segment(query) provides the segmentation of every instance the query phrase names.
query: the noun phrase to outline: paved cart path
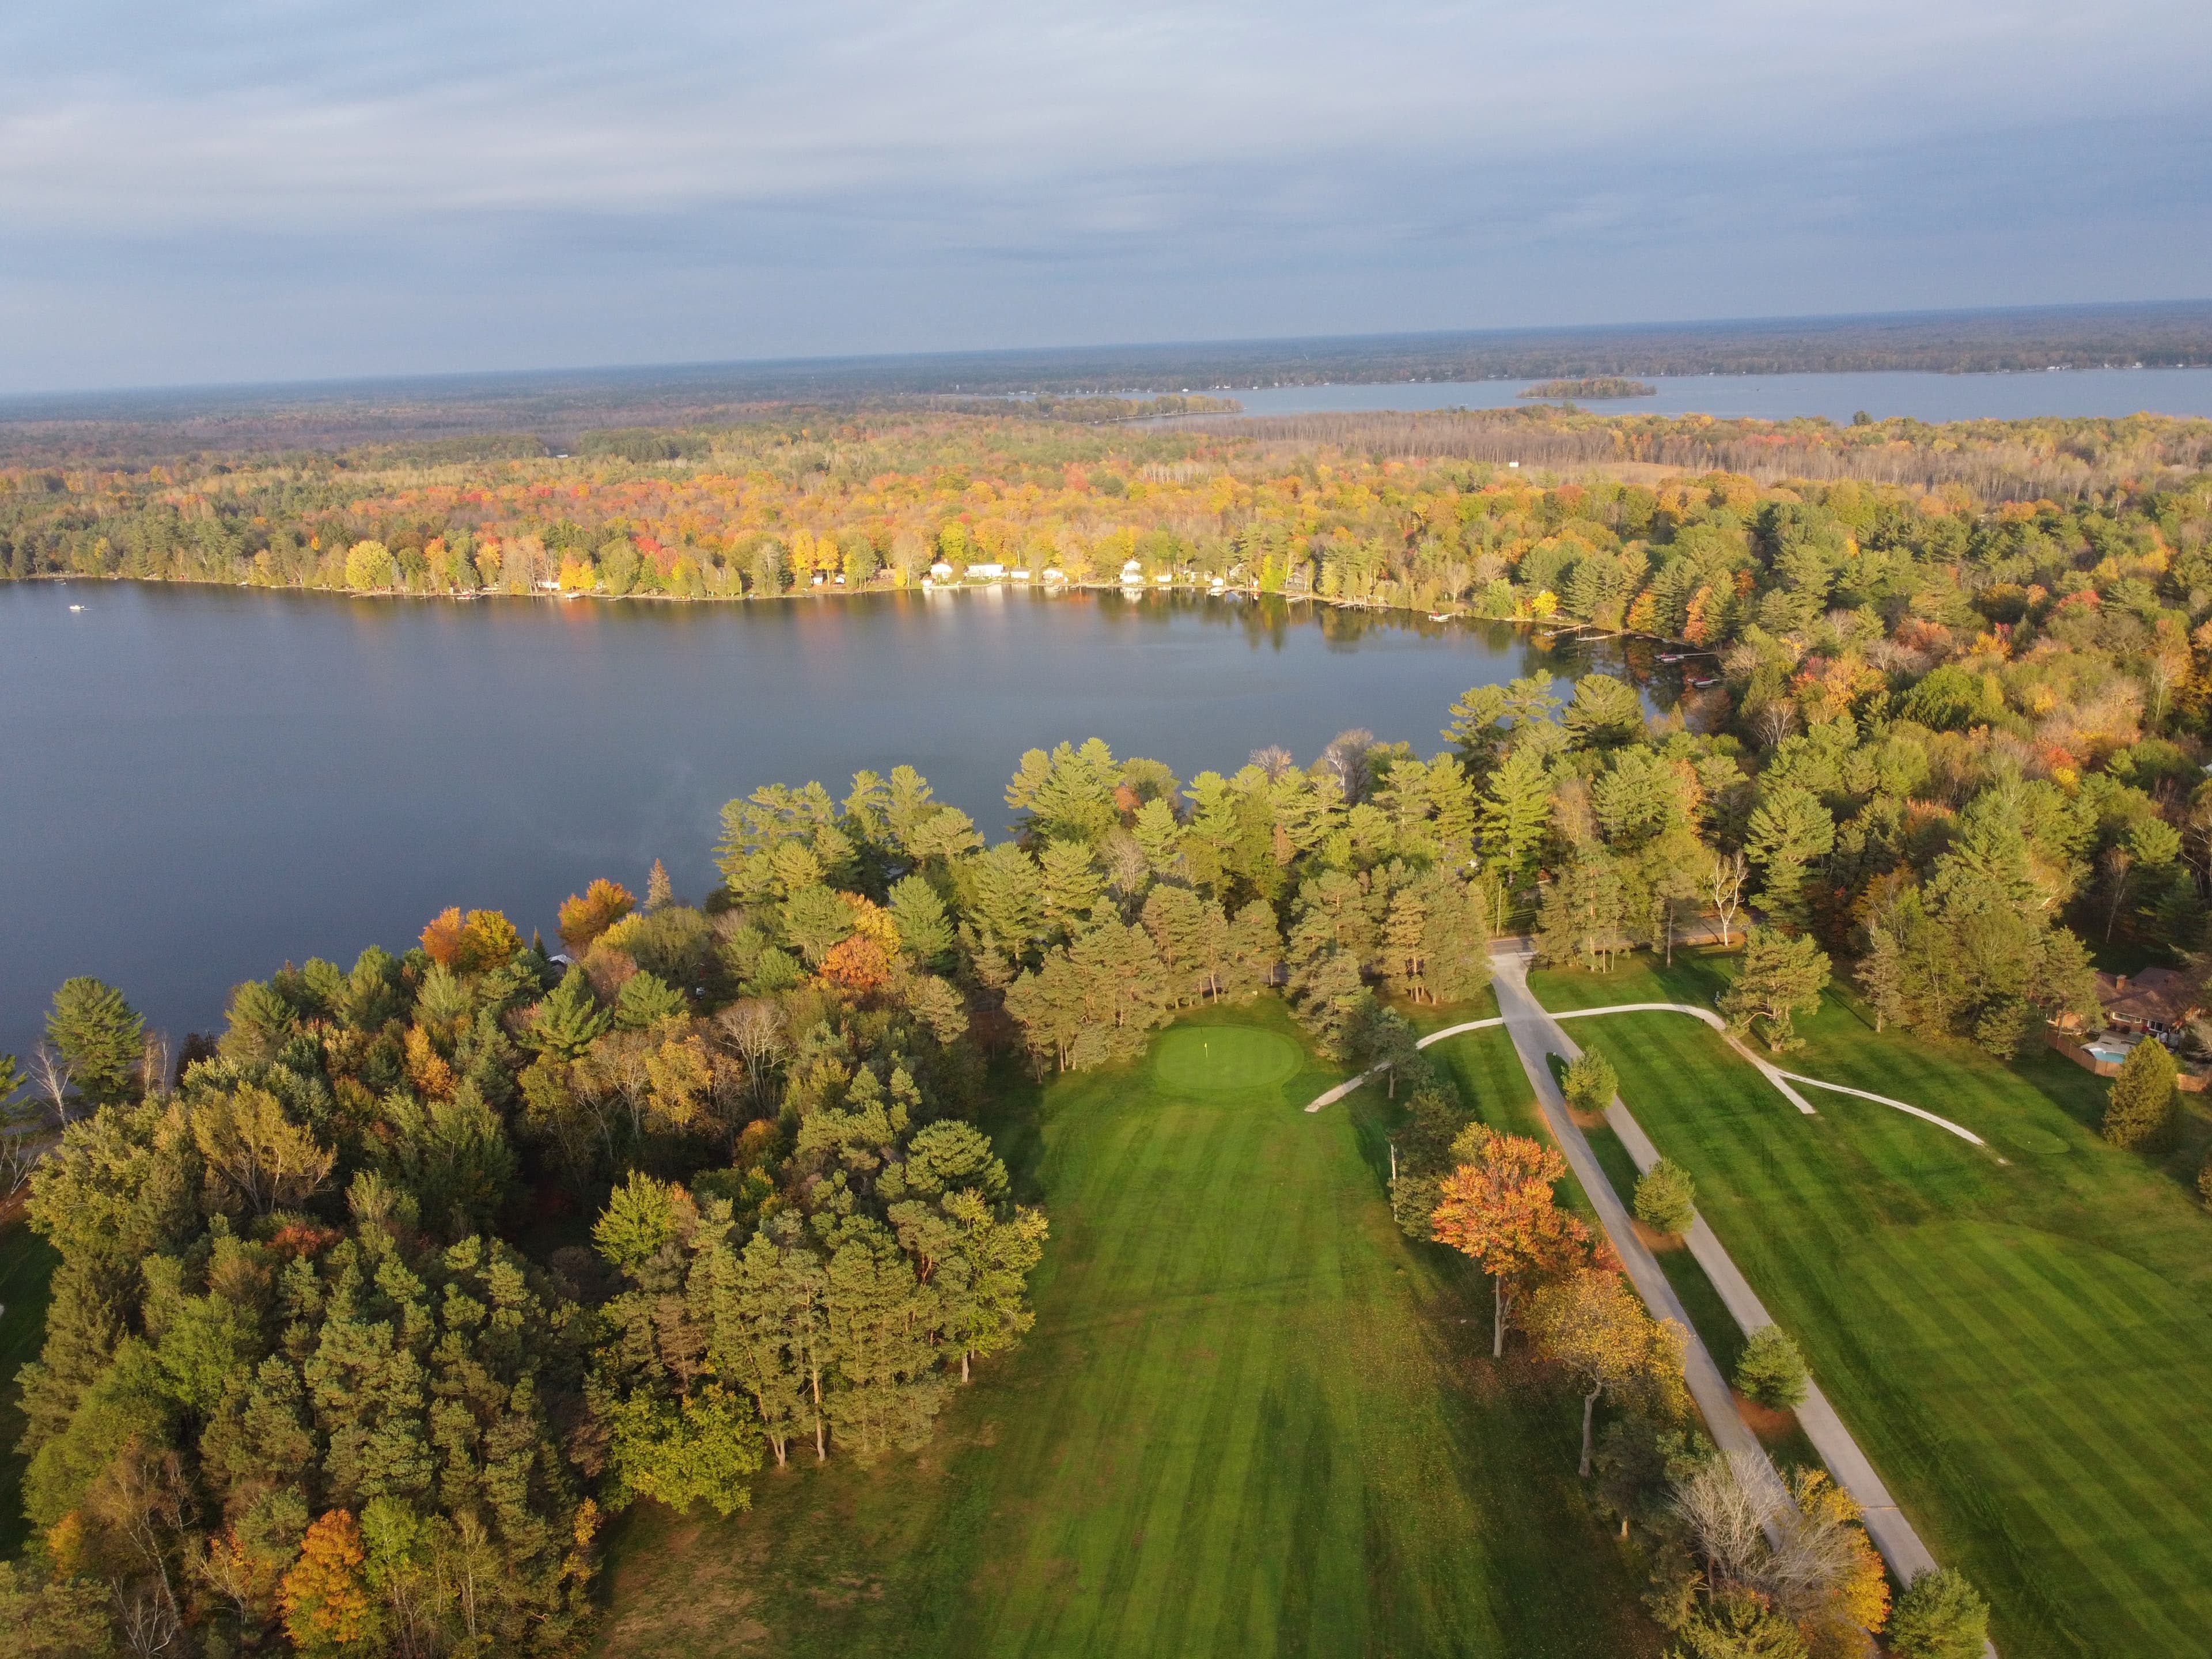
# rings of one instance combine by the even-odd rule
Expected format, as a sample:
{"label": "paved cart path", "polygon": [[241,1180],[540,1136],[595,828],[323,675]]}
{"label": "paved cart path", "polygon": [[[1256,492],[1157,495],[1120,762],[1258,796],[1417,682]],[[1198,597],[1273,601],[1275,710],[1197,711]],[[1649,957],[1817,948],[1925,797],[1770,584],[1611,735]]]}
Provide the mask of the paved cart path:
{"label": "paved cart path", "polygon": [[[1552,1014],[1527,988],[1528,951],[1502,943],[1493,952],[1499,1016],[1444,1028],[1419,1040],[1423,1048],[1459,1034],[1504,1026],[1544,1115],[1638,1293],[1656,1316],[1677,1320],[1686,1334],[1686,1380],[1717,1446],[1762,1482],[1780,1483],[1773,1464],[1738,1413],[1729,1389],[1653,1255],[1637,1237],[1631,1218],[1569,1112],[1547,1060],[1554,1052],[1571,1063],[1582,1052],[1558,1023],[1562,1019],[1639,1012],[1677,1012],[1709,1023],[1803,1114],[1817,1114],[1793,1084],[1831,1091],[1880,1103],[1923,1119],[1978,1146],[1985,1143],[1966,1127],[1903,1101],[1779,1070],[1735,1038],[1716,1012],[1682,1003],[1637,1003]],[[1810,1383],[1797,1419],[1832,1474],[1861,1507],[1871,1538],[1901,1583],[1937,1564],[1815,1382]],[[1701,1215],[1686,1236],[1693,1255],[1746,1334],[1775,1322]],[[1617,1095],[1605,1114],[1641,1173],[1659,1161],[1656,1149]],[[1305,1109],[1318,1112],[1380,1073],[1379,1066],[1326,1092]]]}

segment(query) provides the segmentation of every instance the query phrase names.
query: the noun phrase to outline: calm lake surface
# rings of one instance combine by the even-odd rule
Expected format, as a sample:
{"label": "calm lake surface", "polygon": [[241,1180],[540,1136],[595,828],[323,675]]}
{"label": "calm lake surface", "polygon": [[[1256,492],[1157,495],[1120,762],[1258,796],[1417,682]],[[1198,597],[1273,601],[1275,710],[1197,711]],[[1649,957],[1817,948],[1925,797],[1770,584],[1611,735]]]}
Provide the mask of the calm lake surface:
{"label": "calm lake surface", "polygon": [[1434,753],[1452,700],[1474,684],[1618,665],[1611,647],[1555,646],[1509,628],[1192,596],[986,592],[726,605],[408,601],[72,580],[0,585],[0,843],[7,849],[0,905],[0,1051],[25,1052],[61,979],[86,972],[115,983],[172,1038],[216,1026],[229,986],[316,954],[345,963],[371,942],[399,951],[446,905],[495,907],[550,939],[558,902],[603,874],[639,890],[656,855],[691,898],[710,886],[720,805],[763,784],[821,778],[841,799],[854,769],[912,763],[995,840],[1011,818],[1002,792],[1023,750],[1094,735],[1191,774],[1239,767],[1255,747],[1279,743],[1308,762],[1340,731],[1358,726]]}
{"label": "calm lake surface", "polygon": [[[2100,369],[2034,373],[1950,374],[1911,372],[1642,378],[1658,395],[1591,403],[1593,410],[1664,415],[1705,413],[1718,417],[1778,419],[1822,416],[1841,424],[1862,410],[1876,417],[1910,416],[1929,422],[1984,418],[2019,419],[2038,416],[2120,416],[2143,411],[2175,416],[2212,416],[2212,368]],[[1507,407],[1527,402],[1517,396],[1531,380],[1231,389],[1249,415]]]}

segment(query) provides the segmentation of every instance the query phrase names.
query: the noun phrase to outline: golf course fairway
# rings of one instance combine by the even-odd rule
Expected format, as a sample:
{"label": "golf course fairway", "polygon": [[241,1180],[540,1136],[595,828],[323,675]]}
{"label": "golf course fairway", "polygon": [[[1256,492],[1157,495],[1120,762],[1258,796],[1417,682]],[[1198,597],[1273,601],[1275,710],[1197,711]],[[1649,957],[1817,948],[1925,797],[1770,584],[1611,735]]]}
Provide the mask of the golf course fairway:
{"label": "golf course fairway", "polygon": [[1486,1359],[1488,1297],[1462,1263],[1395,1231],[1384,1197],[1389,1103],[1370,1087],[1325,1115],[1301,1109],[1341,1075],[1318,1063],[1278,1003],[1270,998],[1183,1019],[1139,1062],[1057,1079],[991,1124],[1027,1198],[1047,1206],[1053,1227],[1027,1343],[960,1395],[931,1449],[863,1469],[848,1457],[763,1474],[753,1512],[722,1522],[641,1506],[618,1528],[603,1651],[611,1654],[1200,1655],[1656,1655],[1662,1644],[1637,1602],[1641,1581],[1592,1514],[1575,1480],[1577,1405]]}

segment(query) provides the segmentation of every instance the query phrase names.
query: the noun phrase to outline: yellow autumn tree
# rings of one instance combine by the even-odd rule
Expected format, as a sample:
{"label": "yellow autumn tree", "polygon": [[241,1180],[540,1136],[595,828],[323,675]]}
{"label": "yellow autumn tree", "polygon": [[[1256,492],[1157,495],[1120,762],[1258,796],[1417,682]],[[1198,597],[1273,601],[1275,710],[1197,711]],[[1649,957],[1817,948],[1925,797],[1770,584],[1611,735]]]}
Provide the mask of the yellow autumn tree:
{"label": "yellow autumn tree", "polygon": [[358,1524],[351,1512],[340,1508],[325,1513],[311,1524],[303,1538],[299,1559],[284,1577],[281,1595],[288,1634],[302,1654],[371,1650],[375,1642],[372,1605],[363,1571],[367,1555]]}
{"label": "yellow autumn tree", "polygon": [[581,896],[571,895],[559,908],[557,924],[560,936],[570,951],[580,956],[613,924],[631,912],[636,902],[633,894],[621,884],[604,878],[593,880]]}
{"label": "yellow autumn tree", "polygon": [[353,544],[345,556],[344,569],[347,586],[358,592],[394,587],[398,580],[398,562],[383,543],[366,539]]}

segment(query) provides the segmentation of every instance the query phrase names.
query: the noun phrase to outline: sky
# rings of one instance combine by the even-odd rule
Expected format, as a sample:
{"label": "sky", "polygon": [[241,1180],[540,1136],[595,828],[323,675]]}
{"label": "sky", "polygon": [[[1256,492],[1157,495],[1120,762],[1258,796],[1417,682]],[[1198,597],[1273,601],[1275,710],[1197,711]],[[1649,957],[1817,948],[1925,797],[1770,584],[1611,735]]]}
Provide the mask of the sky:
{"label": "sky", "polygon": [[0,8],[0,393],[631,363],[2205,297],[2212,293],[2212,8],[2200,0],[1854,0],[1431,4],[1414,0],[73,0]]}

